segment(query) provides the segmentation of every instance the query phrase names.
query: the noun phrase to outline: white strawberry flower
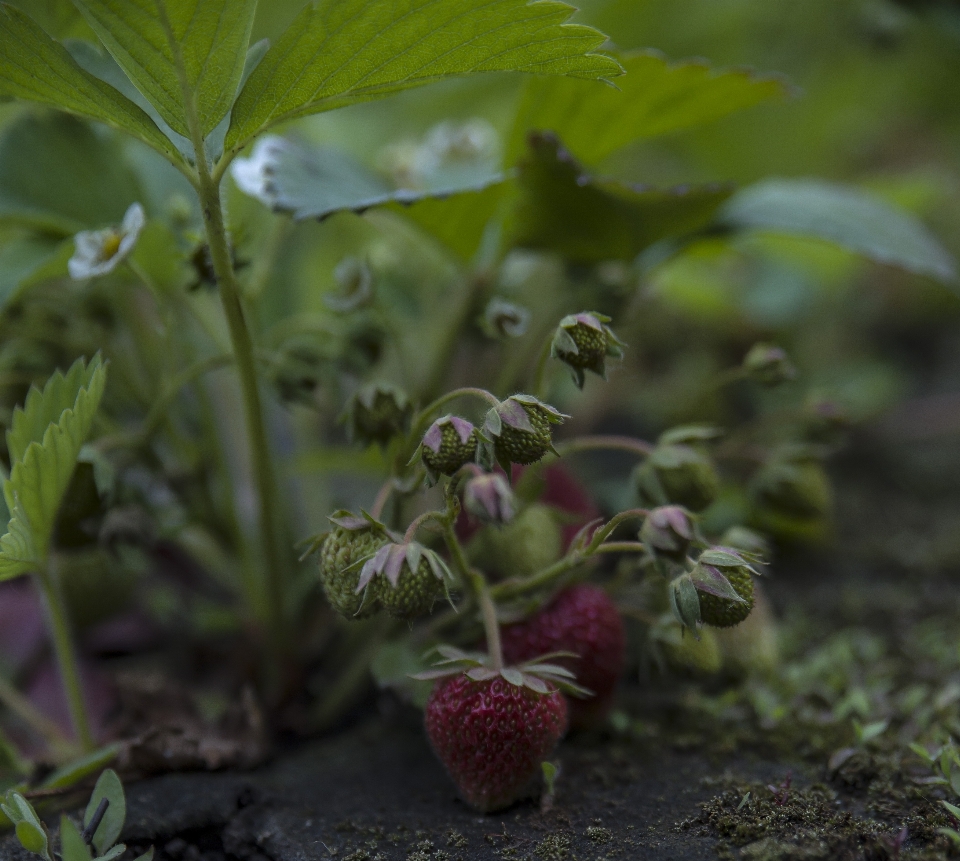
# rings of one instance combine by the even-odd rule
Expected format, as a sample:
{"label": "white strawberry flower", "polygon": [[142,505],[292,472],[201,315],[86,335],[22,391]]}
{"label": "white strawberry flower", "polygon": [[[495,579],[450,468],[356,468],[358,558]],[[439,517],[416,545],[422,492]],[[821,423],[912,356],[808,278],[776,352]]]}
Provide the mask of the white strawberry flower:
{"label": "white strawberry flower", "polygon": [[120,227],[113,226],[99,230],[78,232],[75,237],[75,252],[68,262],[68,271],[72,279],[80,280],[105,274],[113,270],[132,250],[146,221],[144,210],[140,203],[134,203],[127,209]]}

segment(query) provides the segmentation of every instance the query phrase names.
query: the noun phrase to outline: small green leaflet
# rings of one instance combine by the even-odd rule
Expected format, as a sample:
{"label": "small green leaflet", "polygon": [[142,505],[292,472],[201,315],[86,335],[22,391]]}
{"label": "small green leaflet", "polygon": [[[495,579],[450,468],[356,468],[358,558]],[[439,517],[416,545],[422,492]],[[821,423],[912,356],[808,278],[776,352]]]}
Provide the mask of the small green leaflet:
{"label": "small green leaflet", "polygon": [[109,803],[99,826],[93,836],[93,845],[101,856],[115,844],[121,833],[126,815],[126,800],[122,784],[115,771],[106,768],[98,779],[85,811],[83,822],[85,828],[88,827],[101,802],[105,798]]}
{"label": "small green leaflet", "polygon": [[623,71],[615,59],[595,52],[606,38],[593,28],[565,23],[575,9],[555,0],[398,0],[389,3],[364,0],[325,0],[309,4],[269,50],[238,96],[225,146],[234,153],[261,132],[279,121],[378,98],[393,92],[449,77],[488,71],[516,71],[597,79],[620,75]]}
{"label": "small green leaflet", "polygon": [[201,134],[206,137],[230,110],[242,72],[256,5],[255,0],[157,0],[149,3],[139,3],[128,0],[76,0],[76,4],[106,47],[167,124],[178,134],[189,137],[186,100],[192,100],[199,121]]}
{"label": "small green leaflet", "polygon": [[551,131],[558,135],[577,158],[592,164],[627,144],[704,124],[770,99],[784,98],[790,90],[782,78],[760,75],[745,69],[715,70],[703,62],[671,63],[660,53],[647,51],[618,57],[627,74],[616,81],[616,88],[587,81],[559,78],[536,78],[526,83],[512,132],[507,141],[505,164],[511,165],[523,154],[528,131]]}
{"label": "small green leaflet", "polygon": [[730,187],[719,184],[662,189],[628,185],[618,181],[589,177],[552,134],[531,134],[529,155],[521,165],[518,183],[520,193],[510,222],[509,231],[515,244],[530,248],[556,251],[572,261],[587,263],[613,259],[631,260],[642,251],[662,239],[688,235],[709,225],[717,209],[733,193]]}
{"label": "small green leaflet", "polygon": [[896,266],[946,282],[955,282],[957,278],[957,263],[920,221],[910,214],[856,188],[817,180],[765,180],[740,191],[724,206],[719,216],[720,225],[738,230],[756,229],[820,239],[834,243],[875,261]]}
{"label": "small green leaflet", "polygon": [[0,4],[0,96],[28,100],[101,121],[132,134],[178,164],[182,161],[175,148],[143,111],[115,89],[80,68],[64,47],[52,39],[30,18],[18,9],[7,4]]}
{"label": "small green leaflet", "polygon": [[31,391],[23,409],[16,410],[7,438],[13,466],[3,489],[7,505],[12,514],[7,533],[0,540],[0,580],[9,579],[31,571],[44,564],[59,508],[70,481],[82,446],[89,433],[105,386],[106,371],[98,356],[88,365],[78,359],[65,376],[58,372],[50,379],[42,392]]}

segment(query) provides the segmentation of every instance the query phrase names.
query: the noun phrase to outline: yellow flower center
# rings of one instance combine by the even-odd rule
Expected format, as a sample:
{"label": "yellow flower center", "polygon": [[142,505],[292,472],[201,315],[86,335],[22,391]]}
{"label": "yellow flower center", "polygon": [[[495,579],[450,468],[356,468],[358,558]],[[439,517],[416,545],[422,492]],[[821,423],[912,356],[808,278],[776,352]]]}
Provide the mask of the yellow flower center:
{"label": "yellow flower center", "polygon": [[117,253],[121,243],[122,236],[118,233],[112,233],[104,240],[100,256],[102,260],[111,260]]}

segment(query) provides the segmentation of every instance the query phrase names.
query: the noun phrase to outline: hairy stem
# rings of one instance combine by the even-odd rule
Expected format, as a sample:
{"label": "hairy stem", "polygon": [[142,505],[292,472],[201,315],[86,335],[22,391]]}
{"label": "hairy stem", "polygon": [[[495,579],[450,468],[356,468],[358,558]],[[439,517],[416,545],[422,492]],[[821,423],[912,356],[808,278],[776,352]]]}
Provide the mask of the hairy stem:
{"label": "hairy stem", "polygon": [[277,515],[279,502],[258,381],[253,341],[245,319],[224,220],[219,184],[222,172],[214,179],[207,163],[203,138],[192,95],[181,67],[181,80],[191,141],[195,153],[199,195],[209,249],[238,371],[242,392],[246,427],[251,449],[254,477],[259,502],[258,521],[263,540],[266,569],[265,599],[267,623],[275,651],[284,652],[288,639],[283,610],[285,571],[277,525]]}
{"label": "hairy stem", "polygon": [[72,636],[71,627],[56,573],[48,561],[45,568],[36,575],[47,614],[55,652],[73,726],[78,740],[84,751],[93,751],[95,744],[84,699],[78,660]]}
{"label": "hairy stem", "polygon": [[557,451],[561,456],[586,451],[611,450],[627,452],[643,457],[648,456],[655,448],[654,444],[633,437],[612,435],[596,435],[579,437],[560,442],[555,445]]}

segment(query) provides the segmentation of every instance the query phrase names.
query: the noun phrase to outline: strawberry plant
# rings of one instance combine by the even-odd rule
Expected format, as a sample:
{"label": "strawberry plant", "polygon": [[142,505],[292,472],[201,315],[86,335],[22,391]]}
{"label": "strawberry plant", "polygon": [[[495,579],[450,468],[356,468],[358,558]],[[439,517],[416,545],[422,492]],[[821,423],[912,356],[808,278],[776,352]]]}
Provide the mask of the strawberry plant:
{"label": "strawberry plant", "polygon": [[[720,668],[719,630],[774,623],[757,613],[770,540],[813,543],[829,535],[835,497],[827,464],[853,422],[843,404],[805,380],[812,352],[795,359],[760,325],[698,339],[668,324],[655,292],[702,281],[734,253],[758,271],[776,256],[761,244],[771,232],[946,283],[956,279],[955,261],[916,217],[864,190],[814,179],[640,185],[622,166],[638,145],[797,95],[784,77],[619,49],[558,0],[319,0],[291,5],[291,20],[261,41],[256,0],[76,0],[36,11],[27,3],[0,3],[0,168],[0,418],[5,428],[0,582],[30,577],[39,592],[73,730],[67,732],[0,675],[0,702],[17,719],[0,777],[17,786],[31,771],[25,752],[59,767],[121,756],[84,680],[96,668],[76,642],[104,620],[133,620],[116,651],[160,651],[168,675],[185,660],[199,685],[218,673],[227,701],[247,703],[251,726],[313,734],[338,724],[374,682],[424,707],[429,742],[466,801],[481,812],[500,809],[529,793],[567,728],[603,725],[637,644],[669,666]],[[50,858],[48,833],[19,793],[3,808],[26,848]],[[672,349],[690,357],[694,381],[653,392],[654,369]],[[90,858],[89,841],[65,818],[61,831],[63,859]],[[118,857],[111,840],[92,840],[102,859]]]}

